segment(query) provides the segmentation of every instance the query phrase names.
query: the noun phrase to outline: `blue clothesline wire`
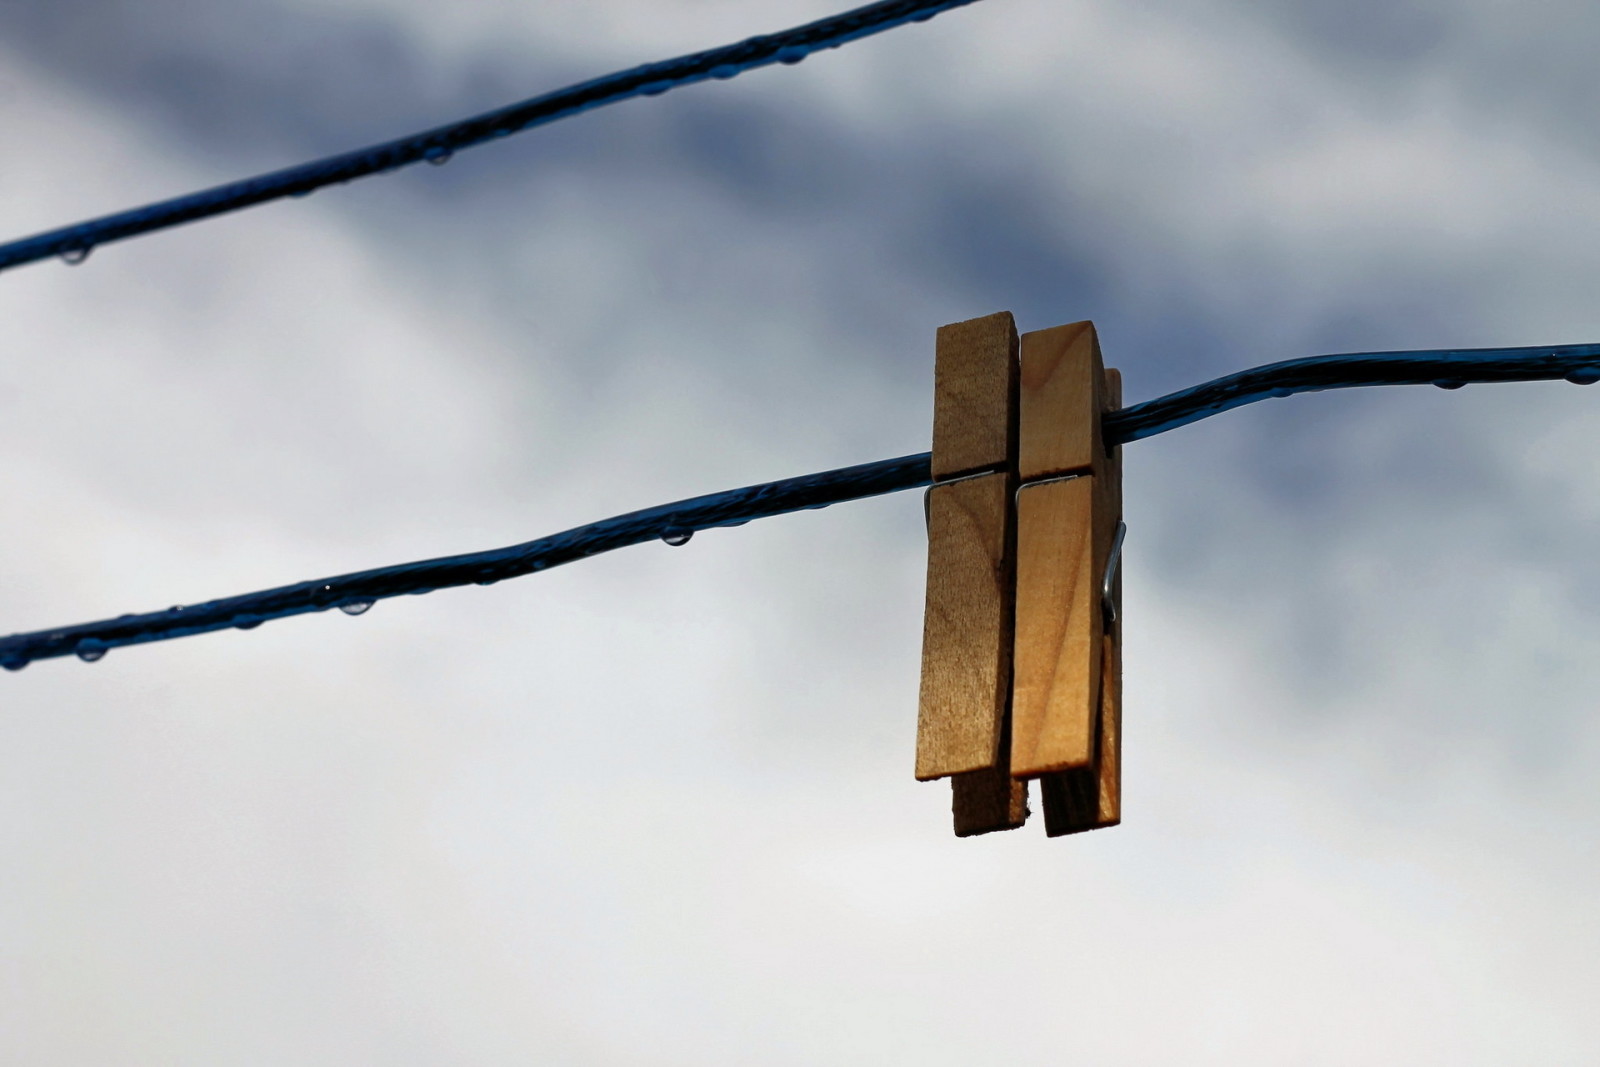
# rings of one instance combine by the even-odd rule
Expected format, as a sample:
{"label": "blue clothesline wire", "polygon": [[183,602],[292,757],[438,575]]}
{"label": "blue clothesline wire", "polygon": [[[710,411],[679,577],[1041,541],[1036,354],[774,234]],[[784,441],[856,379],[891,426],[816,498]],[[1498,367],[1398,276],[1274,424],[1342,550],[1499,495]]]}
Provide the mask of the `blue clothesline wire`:
{"label": "blue clothesline wire", "polygon": [[832,48],[911,22],[923,21],[978,0],[884,0],[784,31],[753,37],[735,44],[631,68],[423,132],[53,230],[0,245],[0,271],[53,256],[78,264],[98,246],[285,197],[305,196],[322,187],[400,168],[421,161],[444,162],[458,151],[609,104],[644,95],[655,95],[702,80],[731,78],[746,71],[778,63],[796,64],[815,51]]}
{"label": "blue clothesline wire", "polygon": [[[380,568],[160,611],[0,638],[0,666],[17,671],[35,660],[74,655],[92,663],[112,648],[231,628],[250,629],[268,620],[334,608],[358,615],[380,599],[470,584],[487,585],[647,540],[684,544],[694,532],[931,484],[929,452],[703,496],[633,512],[506,548]],[[429,131],[0,245],[0,270],[56,255],[77,263],[99,245],[422,161],[442,161],[457,151],[606,104],[777,63],[796,63],[811,53],[975,2],[971,0],[885,0],[776,34],[619,72]],[[1565,379],[1582,385],[1600,381],[1600,344],[1549,347],[1342,354],[1287,361],[1258,367],[1110,413],[1102,424],[1107,448],[1143,439],[1248,403],[1304,392],[1377,385],[1430,384],[1452,389],[1469,383]]]}
{"label": "blue clothesline wire", "polygon": [[[931,485],[930,453],[921,453],[707,495],[625,514],[510,547],[380,568],[144,614],[0,638],[0,666],[17,671],[32,661],[75,654],[88,662],[100,659],[108,649],[231,628],[250,629],[268,620],[336,608],[358,615],[379,599],[472,584],[486,585],[650,540],[682,545],[698,530],[742,525],[750,520]],[[1153,436],[1250,403],[1307,392],[1381,385],[1429,384],[1452,389],[1471,383],[1554,380],[1585,384],[1600,382],[1600,343],[1567,346],[1342,354],[1295,359],[1253,368],[1109,413],[1102,423],[1107,448]]]}

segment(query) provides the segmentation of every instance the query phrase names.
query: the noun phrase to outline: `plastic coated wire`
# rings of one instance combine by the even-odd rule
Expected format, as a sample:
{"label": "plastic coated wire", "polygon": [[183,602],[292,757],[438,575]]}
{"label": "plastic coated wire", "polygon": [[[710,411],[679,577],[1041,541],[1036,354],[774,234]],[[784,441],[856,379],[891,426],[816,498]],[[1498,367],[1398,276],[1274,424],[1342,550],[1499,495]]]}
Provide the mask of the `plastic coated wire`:
{"label": "plastic coated wire", "polygon": [[[356,615],[379,599],[471,584],[490,584],[656,538],[681,545],[697,530],[741,525],[750,520],[930,485],[931,453],[921,453],[697,497],[621,515],[511,547],[386,567],[156,612],[0,638],[0,666],[16,671],[34,660],[74,654],[93,662],[111,648],[231,628],[250,629],[268,620],[337,607]],[[1107,448],[1149,437],[1249,403],[1306,392],[1377,385],[1432,384],[1451,389],[1467,384],[1561,379],[1578,384],[1600,383],[1600,344],[1543,347],[1343,354],[1296,359],[1250,369],[1107,414],[1101,426]]]}
{"label": "plastic coated wire", "polygon": [[633,544],[659,539],[682,545],[696,530],[739,525],[752,520],[928,484],[930,455],[920,454],[721,492],[625,514],[510,547],[385,567],[145,614],[0,639],[0,666],[16,671],[32,660],[75,654],[92,662],[110,648],[232,628],[250,629],[264,621],[337,607],[355,615],[379,599],[471,584],[487,585]]}
{"label": "plastic coated wire", "polygon": [[38,234],[0,245],[0,270],[56,256],[78,264],[97,246],[289,196],[304,196],[324,186],[391,170],[421,161],[445,162],[457,151],[632,97],[657,94],[698,81],[732,78],[742,72],[776,63],[796,64],[815,51],[831,48],[914,21],[924,21],[977,0],[884,0],[787,30],[607,75],[431,130]]}
{"label": "plastic coated wire", "polygon": [[1498,383],[1518,381],[1565,380],[1579,385],[1600,382],[1600,343],[1561,346],[1381,352],[1315,356],[1259,366],[1107,414],[1102,427],[1108,447],[1145,438],[1263,399],[1324,390],[1384,385],[1431,384],[1448,389],[1471,383]]}

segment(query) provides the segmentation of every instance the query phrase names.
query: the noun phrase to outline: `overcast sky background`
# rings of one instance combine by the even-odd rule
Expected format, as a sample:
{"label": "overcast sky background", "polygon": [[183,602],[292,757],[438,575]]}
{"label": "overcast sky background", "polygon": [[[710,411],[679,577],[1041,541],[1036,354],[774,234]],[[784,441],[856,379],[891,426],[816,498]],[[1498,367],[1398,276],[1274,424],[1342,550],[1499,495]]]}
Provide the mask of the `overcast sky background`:
{"label": "overcast sky background", "polygon": [[[925,553],[919,494],[906,493],[619,552],[534,577],[140,648],[0,676],[0,1060],[21,1064],[964,1064],[1585,1064],[1600,1045],[1600,791],[1600,660],[1600,390],[1532,385],[1328,393],[1257,406],[1127,447],[1125,825],[1052,842],[1036,827],[964,841],[951,836],[948,786],[912,780]],[[1599,15],[1590,4],[991,0],[805,61],[615,106],[426,166],[101,249],[82,267],[43,263],[0,276],[0,632],[32,630],[523,539],[688,495],[927,449],[936,326],[1005,309],[1025,331],[1091,317],[1132,402],[1268,360],[1339,351],[1600,341]],[[0,5],[0,237],[11,237],[400,134],[620,68],[775,30],[839,10],[839,0],[225,0],[8,0]]]}

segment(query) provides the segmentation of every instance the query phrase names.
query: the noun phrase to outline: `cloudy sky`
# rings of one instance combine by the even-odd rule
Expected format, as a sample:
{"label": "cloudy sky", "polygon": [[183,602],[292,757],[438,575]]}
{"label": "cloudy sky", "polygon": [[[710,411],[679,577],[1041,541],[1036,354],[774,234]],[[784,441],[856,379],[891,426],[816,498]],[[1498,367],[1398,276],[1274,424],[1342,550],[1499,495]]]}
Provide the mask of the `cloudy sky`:
{"label": "cloudy sky", "polygon": [[[1052,842],[1040,830],[953,839],[947,787],[912,780],[925,544],[918,493],[901,494],[624,551],[534,577],[112,653],[99,664],[45,661],[0,683],[0,1060],[31,1065],[831,1064],[1582,1064],[1599,1044],[1599,661],[1600,392],[1532,385],[1328,393],[1257,406],[1127,447],[1125,825]],[[1333,351],[1600,341],[1600,85],[1592,75],[1600,21],[1589,3],[989,0],[810,60],[613,107],[426,166],[101,249],[82,267],[43,263],[0,276],[0,632],[40,629],[399,561],[513,543],[634,507],[928,448],[935,327],[1006,309],[1025,331],[1091,317],[1132,402],[1254,364]],[[0,239],[427,127],[612,70],[781,28],[839,10],[839,0],[216,0],[10,0],[0,4]]]}

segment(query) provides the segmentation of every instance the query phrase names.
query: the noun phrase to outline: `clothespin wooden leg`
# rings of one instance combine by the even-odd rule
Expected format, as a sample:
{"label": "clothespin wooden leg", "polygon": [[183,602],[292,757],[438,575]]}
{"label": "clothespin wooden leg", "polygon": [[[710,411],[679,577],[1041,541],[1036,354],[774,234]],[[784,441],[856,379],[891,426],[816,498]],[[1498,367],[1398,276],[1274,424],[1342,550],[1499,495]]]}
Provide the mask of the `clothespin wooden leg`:
{"label": "clothespin wooden leg", "polygon": [[[1120,817],[1120,629],[1102,611],[1102,588],[1120,514],[1119,458],[1103,449],[1100,428],[1101,413],[1119,405],[1120,380],[1104,371],[1093,325],[1083,321],[1021,337],[1016,582],[1012,714],[1012,775],[1042,780],[1047,833],[1053,836],[1116,824]],[[1120,580],[1113,579],[1112,603],[1118,603]]]}
{"label": "clothespin wooden leg", "polygon": [[[1047,836],[1057,836],[1120,824],[1121,786],[1121,699],[1122,677],[1121,647],[1122,609],[1120,564],[1112,561],[1109,604],[1111,611],[1110,626],[1104,629],[1100,640],[1098,717],[1094,747],[1097,763],[1092,774],[1082,768],[1042,776],[1039,782]],[[1111,525],[1113,539],[1121,514],[1121,460],[1119,448],[1107,459],[1101,491],[1102,521]],[[1105,370],[1106,411],[1121,407],[1121,382],[1118,370]]]}
{"label": "clothespin wooden leg", "polygon": [[1103,447],[1101,415],[1120,406],[1120,375],[1104,369],[1093,324],[1084,321],[1018,337],[1009,313],[944,326],[938,336],[932,487],[927,494],[929,557],[916,775],[919,780],[951,777],[956,834],[963,836],[1019,827],[1027,816],[1027,780],[1040,778],[1048,833],[1052,837],[1120,822],[1121,709],[1120,570],[1108,570],[1121,516],[1120,455]]}
{"label": "clothespin wooden leg", "polygon": [[1010,774],[1009,710],[1011,678],[1015,538],[1012,503],[1014,493],[1018,340],[1011,314],[1001,313],[940,328],[937,344],[932,488],[928,495],[929,560],[916,769],[919,781],[951,776],[955,830],[959,837],[1013,828],[1025,820],[1027,785]]}

